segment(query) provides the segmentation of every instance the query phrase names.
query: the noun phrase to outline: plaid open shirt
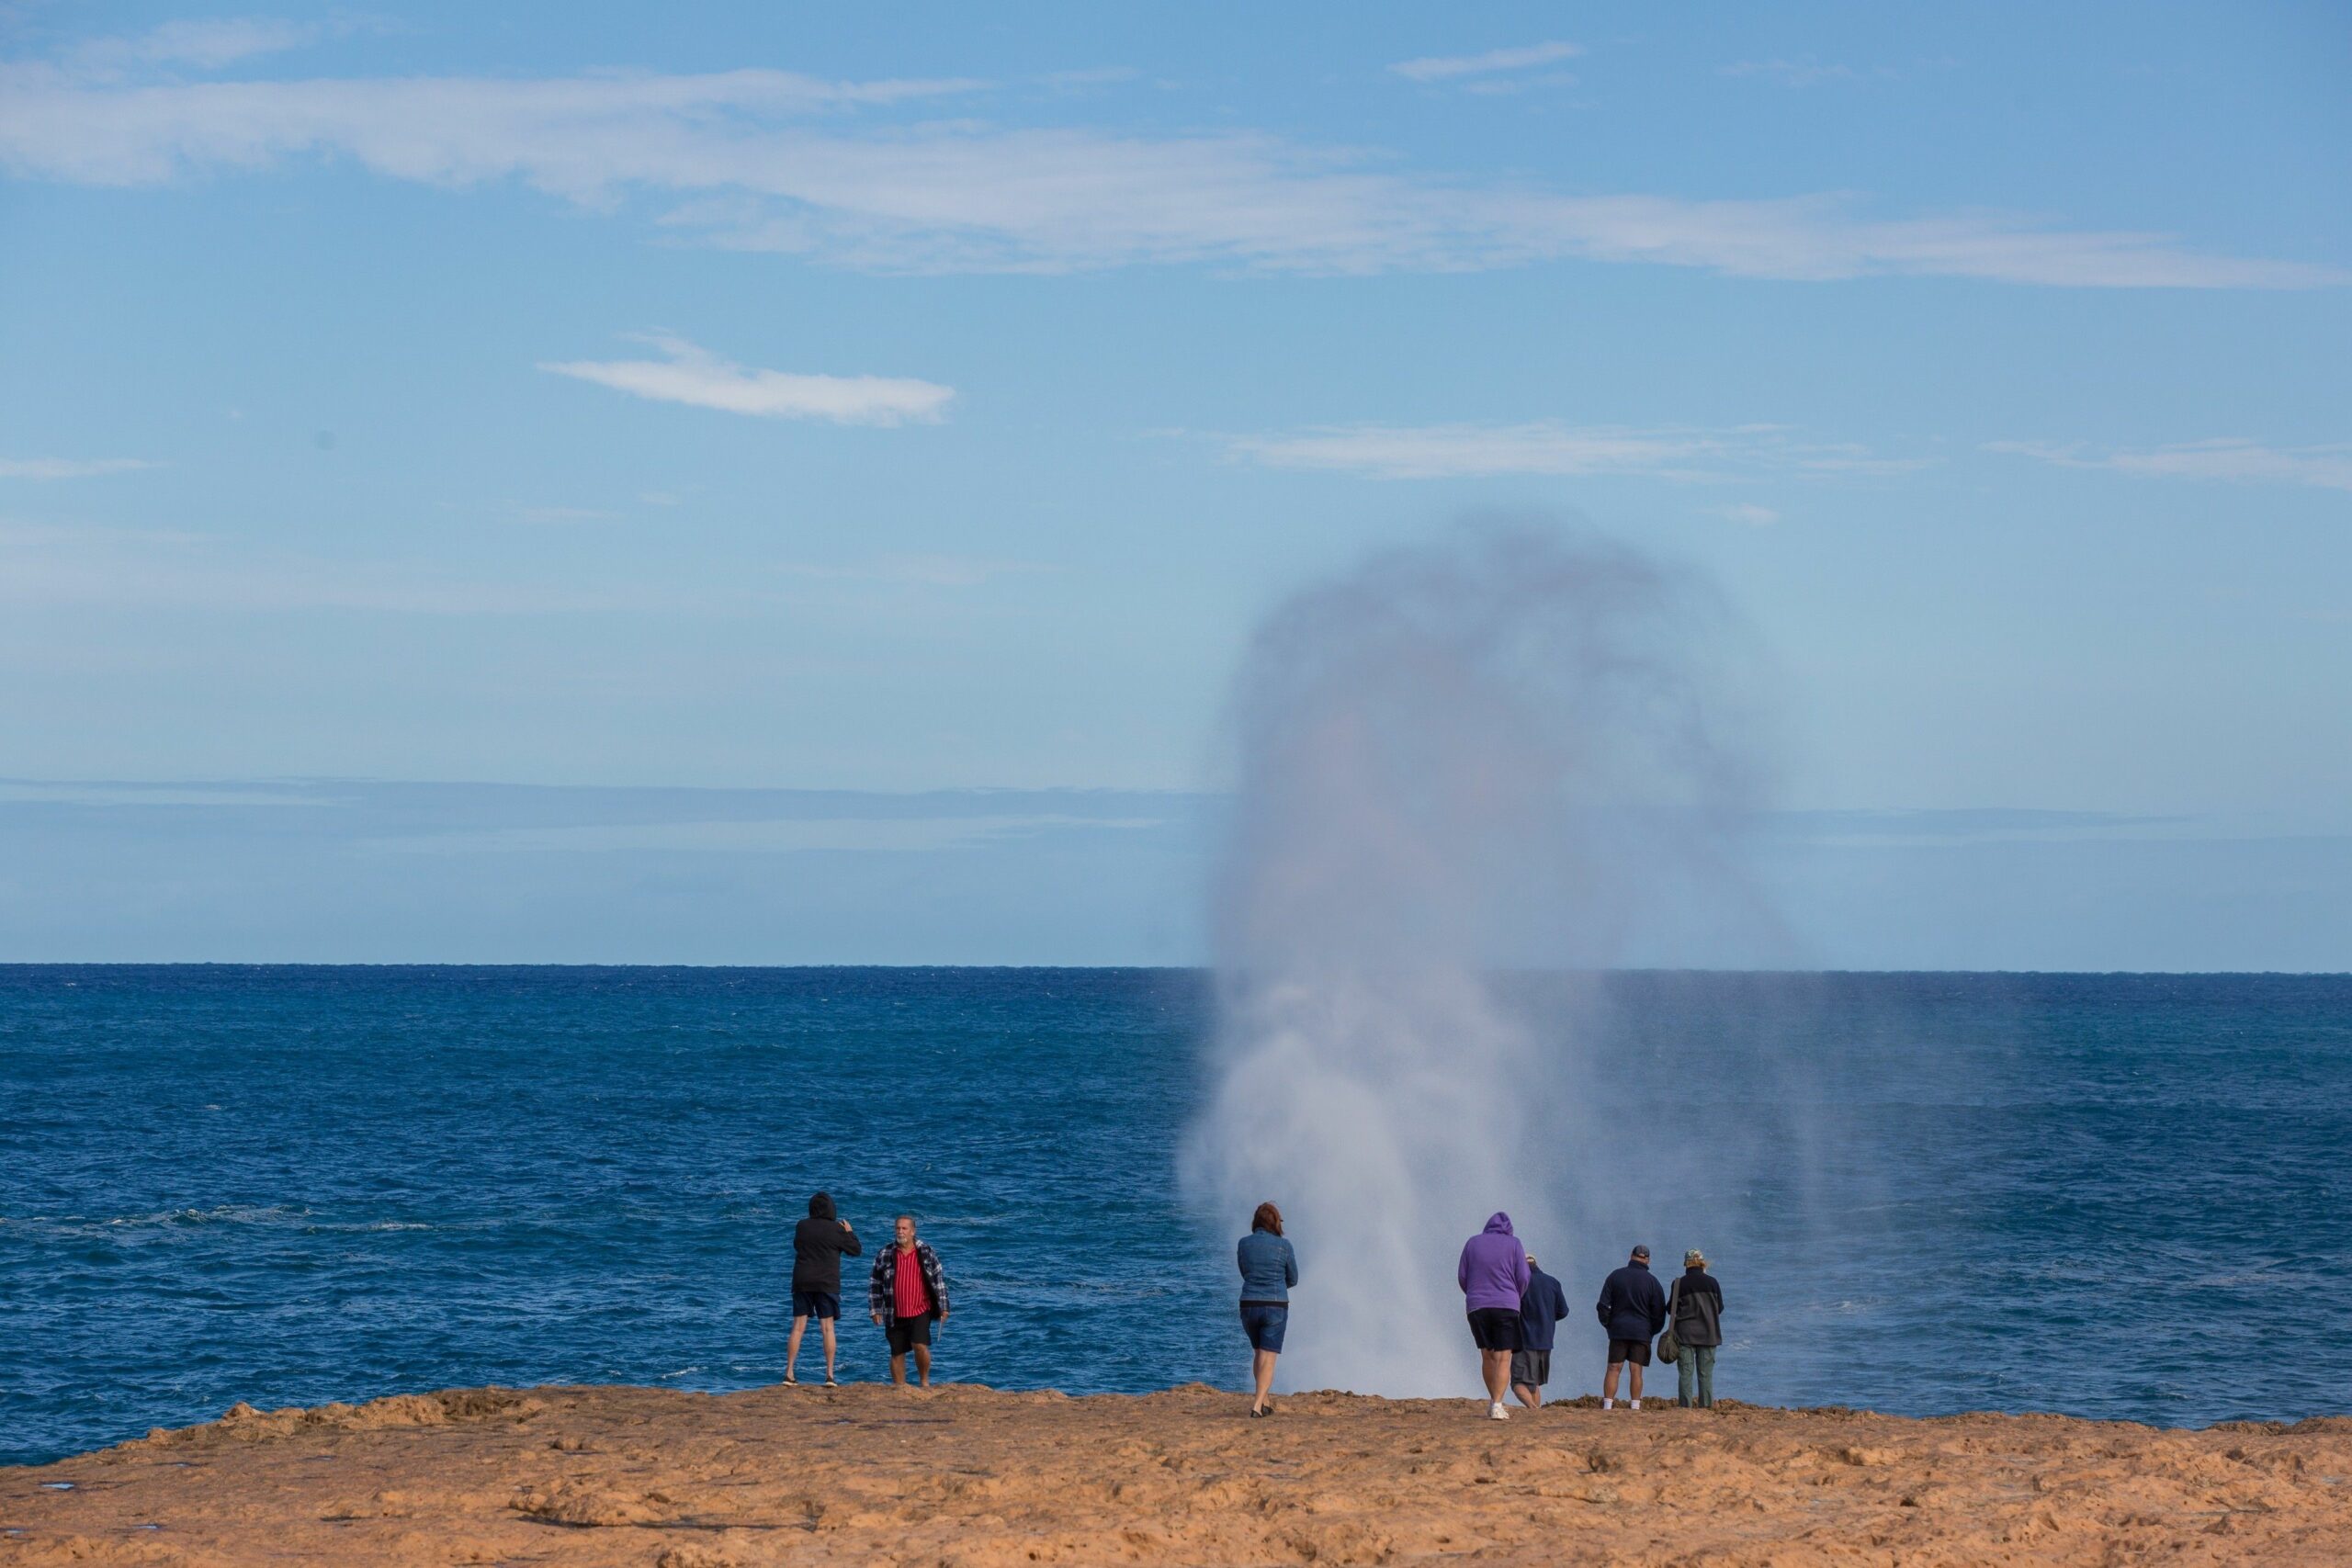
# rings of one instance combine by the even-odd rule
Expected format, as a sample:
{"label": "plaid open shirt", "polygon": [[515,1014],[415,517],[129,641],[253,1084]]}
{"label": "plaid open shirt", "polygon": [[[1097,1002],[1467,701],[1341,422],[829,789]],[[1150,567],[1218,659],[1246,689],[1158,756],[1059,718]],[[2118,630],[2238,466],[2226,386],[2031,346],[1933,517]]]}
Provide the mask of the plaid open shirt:
{"label": "plaid open shirt", "polygon": [[[869,1281],[869,1312],[881,1316],[886,1324],[895,1321],[895,1288],[899,1249],[895,1240],[882,1247],[873,1265]],[[945,1277],[937,1258],[930,1245],[919,1239],[915,1245],[916,1258],[933,1303],[934,1314],[944,1314],[949,1308]]]}

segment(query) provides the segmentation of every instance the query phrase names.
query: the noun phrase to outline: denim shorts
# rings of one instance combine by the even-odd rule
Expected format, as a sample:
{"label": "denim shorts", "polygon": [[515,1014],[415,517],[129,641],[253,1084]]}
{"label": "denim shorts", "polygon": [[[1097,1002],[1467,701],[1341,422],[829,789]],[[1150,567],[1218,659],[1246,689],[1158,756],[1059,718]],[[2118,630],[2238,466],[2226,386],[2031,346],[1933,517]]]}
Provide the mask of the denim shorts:
{"label": "denim shorts", "polygon": [[1283,1349],[1287,1323],[1287,1308],[1285,1304],[1245,1303],[1239,1308],[1241,1323],[1254,1350],[1278,1353]]}
{"label": "denim shorts", "polygon": [[838,1294],[795,1289],[792,1292],[792,1315],[797,1318],[812,1316],[823,1320],[839,1318],[840,1300]]}

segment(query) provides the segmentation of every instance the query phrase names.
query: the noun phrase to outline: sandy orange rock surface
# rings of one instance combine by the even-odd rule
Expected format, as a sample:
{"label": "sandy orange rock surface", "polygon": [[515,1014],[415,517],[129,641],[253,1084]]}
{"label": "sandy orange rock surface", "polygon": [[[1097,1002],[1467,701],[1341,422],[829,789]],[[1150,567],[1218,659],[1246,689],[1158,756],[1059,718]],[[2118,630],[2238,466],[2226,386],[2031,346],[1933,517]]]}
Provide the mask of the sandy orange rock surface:
{"label": "sandy orange rock surface", "polygon": [[482,1389],[261,1414],[241,1404],[224,1419],[40,1468],[0,1469],[0,1564],[628,1564],[649,1568],[751,1568],[759,1564],[1376,1563],[1445,1558],[1487,1562],[1680,1564],[2352,1563],[2352,1418],[2177,1431],[2042,1416],[1973,1416],[1919,1421],[1837,1411],[1600,1412],[1588,1400],[1492,1424],[1474,1402],[1407,1402],[1334,1394],[1292,1396],[1272,1419],[1248,1420],[1243,1398],[1194,1387],[1143,1397],[801,1386],[720,1395],[627,1388]]}

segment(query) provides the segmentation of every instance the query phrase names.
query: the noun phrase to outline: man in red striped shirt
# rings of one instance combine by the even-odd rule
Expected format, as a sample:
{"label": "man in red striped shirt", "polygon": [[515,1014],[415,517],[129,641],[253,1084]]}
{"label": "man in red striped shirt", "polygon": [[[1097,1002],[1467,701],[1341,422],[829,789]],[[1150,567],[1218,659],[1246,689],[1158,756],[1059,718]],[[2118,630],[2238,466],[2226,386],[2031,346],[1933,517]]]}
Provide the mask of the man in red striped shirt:
{"label": "man in red striped shirt", "polygon": [[897,1218],[895,1245],[884,1249],[875,1263],[869,1283],[869,1310],[876,1325],[884,1326],[888,1339],[893,1385],[906,1386],[906,1359],[912,1352],[920,1386],[930,1386],[932,1323],[946,1318],[948,1306],[945,1279],[933,1249],[917,1238],[915,1220],[905,1213]]}

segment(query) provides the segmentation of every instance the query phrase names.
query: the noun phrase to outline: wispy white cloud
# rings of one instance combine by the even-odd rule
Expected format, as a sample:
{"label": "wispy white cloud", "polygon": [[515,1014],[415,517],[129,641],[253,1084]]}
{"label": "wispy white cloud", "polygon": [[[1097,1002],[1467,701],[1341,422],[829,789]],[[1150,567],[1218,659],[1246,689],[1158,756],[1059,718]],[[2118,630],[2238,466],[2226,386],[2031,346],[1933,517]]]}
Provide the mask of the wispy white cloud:
{"label": "wispy white cloud", "polygon": [[0,458],[0,477],[48,480],[89,477],[152,468],[159,465],[141,459],[129,458],[83,459],[43,458]]}
{"label": "wispy white cloud", "polygon": [[1384,479],[1466,479],[1513,476],[1636,476],[1690,482],[1713,482],[1752,477],[1760,472],[1804,476],[1892,474],[1923,467],[1926,460],[1882,457],[1852,445],[1800,442],[1781,426],[1759,425],[1714,430],[1681,427],[1572,426],[1555,420],[1513,424],[1363,425],[1323,427],[1288,434],[1226,438],[1231,455],[1275,468],[1349,472]]}
{"label": "wispy white cloud", "polygon": [[844,563],[801,561],[780,562],[775,569],[786,576],[831,581],[854,581],[926,587],[977,587],[1001,577],[1027,575],[1051,570],[1050,567],[1034,562],[927,553],[885,555],[868,560]]}
{"label": "wispy white cloud", "polygon": [[266,785],[224,785],[130,783],[24,781],[0,781],[0,804],[59,804],[98,807],[123,806],[166,807],[243,807],[274,806],[313,810],[330,804],[314,796]]}
{"label": "wispy white cloud", "polygon": [[367,847],[383,853],[443,854],[650,852],[741,854],[824,852],[930,852],[976,846],[1060,829],[1133,831],[1166,828],[1163,818],[1010,813],[990,817],[833,816],[759,819],[514,827],[391,837],[372,840]]}
{"label": "wispy white cloud", "polygon": [[831,265],[882,271],[1067,270],[1135,265],[1206,264],[1251,269],[1351,273],[1489,268],[1563,259],[1690,266],[1742,276],[1822,280],[1883,276],[1949,276],[2013,283],[2089,287],[2303,288],[2352,282],[2343,267],[2202,254],[2160,233],[2070,229],[2013,214],[1872,218],[1842,195],[1717,201],[1645,194],[1588,196],[1386,170],[1364,156],[1259,135],[1139,136],[1077,129],[1022,130],[956,121],[859,133],[789,123],[806,113],[931,100],[983,85],[965,80],[831,83],[779,71],[514,80],[444,78],[117,84],[74,79],[47,67],[9,67],[0,84],[0,168],[22,175],[98,185],[138,185],[210,172],[264,170],[300,157],[345,157],[383,176],[460,187],[507,179],[605,209],[639,192],[663,199],[672,226],[719,244],[797,254]]}
{"label": "wispy white cloud", "polygon": [[0,163],[22,173],[94,185],[140,185],[216,169],[257,169],[302,154],[343,155],[387,176],[456,186],[515,175],[556,194],[589,199],[637,184],[678,188],[732,183],[727,165],[752,150],[739,143],[743,125],[728,118],[790,115],[887,105],[976,90],[986,84],[967,79],[830,82],[791,72],[751,69],[689,75],[616,73],[536,79],[441,77],[120,85],[90,81],[52,66],[14,64],[0,69]]}
{"label": "wispy white cloud", "polygon": [[1644,431],[1616,427],[1571,427],[1548,421],[1513,425],[1442,424],[1413,427],[1370,425],[1320,428],[1281,435],[1236,437],[1228,443],[1231,452],[1274,468],[1351,471],[1384,479],[1489,477],[1517,474],[1573,476],[1627,472],[1683,479],[1702,477],[1698,464],[1708,450],[1707,439],[1692,433]]}
{"label": "wispy white cloud", "polygon": [[313,43],[332,30],[344,30],[349,25],[248,17],[171,20],[136,36],[96,38],[75,46],[68,59],[77,68],[105,70],[140,64],[190,67],[201,71],[216,70],[251,58],[294,50]]}
{"label": "wispy white cloud", "polygon": [[461,577],[437,569],[387,562],[339,561],[302,556],[254,554],[205,536],[154,530],[70,528],[0,522],[0,604],[48,610],[74,606],[229,612],[357,611],[434,615],[530,615],[647,607],[656,602],[648,594],[630,599],[597,592],[569,592],[535,583],[503,582]]}
{"label": "wispy white cloud", "polygon": [[1141,73],[1135,68],[1124,66],[1106,66],[1059,71],[1046,73],[1037,79],[1043,85],[1057,89],[1071,89],[1123,84],[1137,79]]}
{"label": "wispy white cloud", "polygon": [[1827,82],[1857,79],[1861,73],[1849,66],[1838,63],[1826,63],[1809,59],[1793,61],[1776,59],[1741,62],[1720,67],[1717,73],[1731,77],[1765,77],[1792,87],[1809,87]]}
{"label": "wispy white cloud", "polygon": [[2101,469],[2143,477],[2177,478],[2293,485],[2352,491],[2352,444],[2279,448],[2244,438],[2220,438],[2147,448],[2097,450],[2077,443],[2004,442],[1986,444],[1984,450],[2030,457],[2061,467]]}
{"label": "wispy white cloud", "polygon": [[540,368],[649,399],[759,417],[826,420],[836,423],[893,425],[913,421],[937,421],[955,394],[949,387],[918,379],[868,376],[842,377],[748,368],[719,358],[684,340],[666,334],[646,334],[640,339],[660,348],[667,357],[658,360],[547,362]]}
{"label": "wispy white cloud", "polygon": [[1582,54],[1580,46],[1563,41],[1548,41],[1530,46],[1498,49],[1471,55],[1426,57],[1393,63],[1388,70],[1414,81],[1430,82],[1524,70],[1553,63]]}
{"label": "wispy white cloud", "polygon": [[545,525],[559,525],[612,520],[617,516],[616,513],[605,509],[556,505],[531,505],[516,504],[508,509],[510,515],[524,523]]}
{"label": "wispy white cloud", "polygon": [[865,585],[895,606],[907,590],[975,590],[1002,579],[1054,570],[1045,563],[934,554],[897,554],[839,563],[786,561],[717,586],[685,588],[644,581],[561,583],[548,581],[543,570],[522,577],[472,574],[431,561],[348,558],[254,547],[228,537],[172,530],[61,525],[0,519],[0,606],[10,610],[169,610],[231,615],[345,612],[445,617],[532,616],[600,614],[772,615],[778,606],[804,603],[822,582],[829,605],[840,607],[843,588]]}
{"label": "wispy white cloud", "polygon": [[1752,502],[1727,505],[1712,509],[1713,514],[1731,521],[1753,526],[1765,526],[1779,522],[1782,514],[1775,509]]}

